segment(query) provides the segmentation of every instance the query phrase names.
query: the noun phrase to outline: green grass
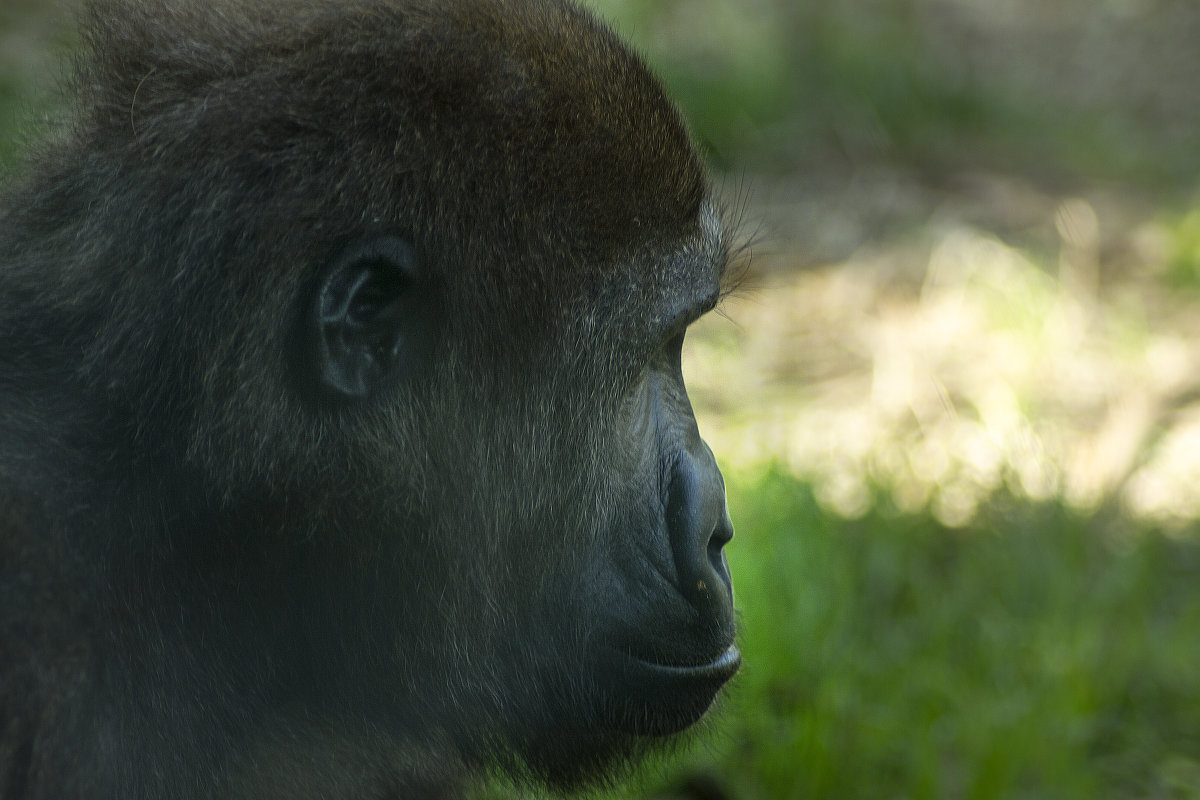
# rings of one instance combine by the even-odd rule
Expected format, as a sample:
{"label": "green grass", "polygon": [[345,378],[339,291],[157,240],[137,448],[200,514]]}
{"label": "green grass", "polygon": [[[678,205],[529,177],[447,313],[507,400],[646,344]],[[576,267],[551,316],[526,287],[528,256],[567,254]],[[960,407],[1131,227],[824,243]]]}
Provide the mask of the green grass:
{"label": "green grass", "polygon": [[1200,198],[1197,198],[1195,207],[1170,224],[1167,229],[1170,243],[1166,267],[1166,276],[1171,285],[1194,291],[1200,289]]}
{"label": "green grass", "polygon": [[973,529],[950,531],[928,518],[878,512],[851,523],[822,513],[809,488],[778,472],[731,482],[731,505],[739,530],[730,552],[742,617],[745,666],[709,744],[667,766],[655,766],[633,791],[654,794],[703,774],[733,798],[1200,798],[1200,546],[1194,541],[1127,529],[1117,520],[1082,519],[1054,506],[992,508]]}

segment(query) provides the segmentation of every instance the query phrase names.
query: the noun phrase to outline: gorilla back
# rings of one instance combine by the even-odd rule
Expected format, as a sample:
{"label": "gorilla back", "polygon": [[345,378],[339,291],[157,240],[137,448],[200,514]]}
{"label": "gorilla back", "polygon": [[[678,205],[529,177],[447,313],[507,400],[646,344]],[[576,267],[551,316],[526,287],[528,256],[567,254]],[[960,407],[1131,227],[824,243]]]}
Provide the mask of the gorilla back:
{"label": "gorilla back", "polygon": [[148,0],[99,0],[86,10],[73,113],[0,200],[0,796],[6,798],[417,797],[455,795],[469,776],[491,768],[565,787],[607,777],[644,751],[698,721],[740,664],[725,546],[732,535],[721,476],[697,430],[679,368],[684,329],[718,302],[729,259],[725,233],[684,125],[645,66],[595,19],[566,0]]}

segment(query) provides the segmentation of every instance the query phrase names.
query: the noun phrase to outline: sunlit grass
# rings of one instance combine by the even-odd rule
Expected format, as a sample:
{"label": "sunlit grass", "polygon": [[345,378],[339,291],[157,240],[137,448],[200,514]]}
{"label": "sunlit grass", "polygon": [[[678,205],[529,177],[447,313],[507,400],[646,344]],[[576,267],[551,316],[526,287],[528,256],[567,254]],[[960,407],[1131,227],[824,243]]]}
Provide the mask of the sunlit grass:
{"label": "sunlit grass", "polygon": [[1200,515],[1200,411],[1195,396],[1200,340],[1186,335],[1190,312],[1174,303],[1153,275],[1100,286],[1096,214],[1084,200],[1067,200],[1058,208],[1059,252],[1051,257],[1029,253],[964,225],[930,233],[926,262],[906,280],[864,258],[822,269],[777,274],[695,330],[685,354],[685,369],[707,437],[735,468],[778,462],[810,483],[822,508],[851,519],[869,512],[879,487],[906,513],[928,511],[944,525],[963,526],[992,494],[1005,493],[1037,502],[1058,498],[1082,513],[1112,505],[1140,519],[1181,523]]}

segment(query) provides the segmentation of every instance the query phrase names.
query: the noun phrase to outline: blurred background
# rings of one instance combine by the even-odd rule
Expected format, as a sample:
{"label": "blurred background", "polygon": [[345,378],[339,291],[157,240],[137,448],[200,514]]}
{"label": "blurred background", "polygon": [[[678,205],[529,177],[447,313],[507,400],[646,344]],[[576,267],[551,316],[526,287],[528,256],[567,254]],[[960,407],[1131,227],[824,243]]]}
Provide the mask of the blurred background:
{"label": "blurred background", "polygon": [[[689,334],[684,365],[700,425],[725,470],[737,536],[729,548],[741,617],[745,667],[719,712],[693,742],[615,787],[610,796],[688,800],[795,798],[1112,798],[1182,800],[1200,797],[1200,97],[1200,2],[1175,0],[590,0],[653,64],[683,106],[745,245],[743,286]],[[71,43],[70,16],[43,0],[0,0],[0,173],[16,166],[19,147],[54,110],[58,57]],[[516,790],[496,784],[480,797],[517,797]]]}

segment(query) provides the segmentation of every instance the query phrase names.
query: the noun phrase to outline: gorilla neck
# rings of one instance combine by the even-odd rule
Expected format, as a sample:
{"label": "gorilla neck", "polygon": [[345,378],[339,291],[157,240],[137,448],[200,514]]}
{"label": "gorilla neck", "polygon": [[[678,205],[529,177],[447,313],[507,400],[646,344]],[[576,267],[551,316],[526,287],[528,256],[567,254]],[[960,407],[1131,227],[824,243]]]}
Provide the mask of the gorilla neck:
{"label": "gorilla neck", "polygon": [[[98,786],[111,779],[115,796],[178,797],[299,797],[382,796],[381,785],[413,798],[456,796],[457,776],[466,773],[462,749],[445,730],[457,722],[448,712],[423,706],[445,671],[403,662],[389,642],[380,640],[381,618],[403,619],[404,610],[384,584],[399,581],[401,552],[377,541],[369,550],[331,541],[328,528],[320,538],[285,528],[297,510],[278,497],[251,496],[206,506],[204,496],[172,476],[150,476],[138,470],[106,483],[119,513],[102,520],[84,503],[65,519],[67,546],[87,568],[90,585],[73,587],[86,601],[93,624],[76,680],[83,700],[71,738],[75,764],[92,755]],[[182,501],[169,516],[152,499],[169,490]],[[372,570],[345,560],[351,552],[372,552]],[[128,776],[170,782],[129,791]],[[176,765],[154,777],[141,774],[146,763]],[[379,659],[395,659],[394,669],[381,672]],[[108,665],[93,673],[86,664]]]}

